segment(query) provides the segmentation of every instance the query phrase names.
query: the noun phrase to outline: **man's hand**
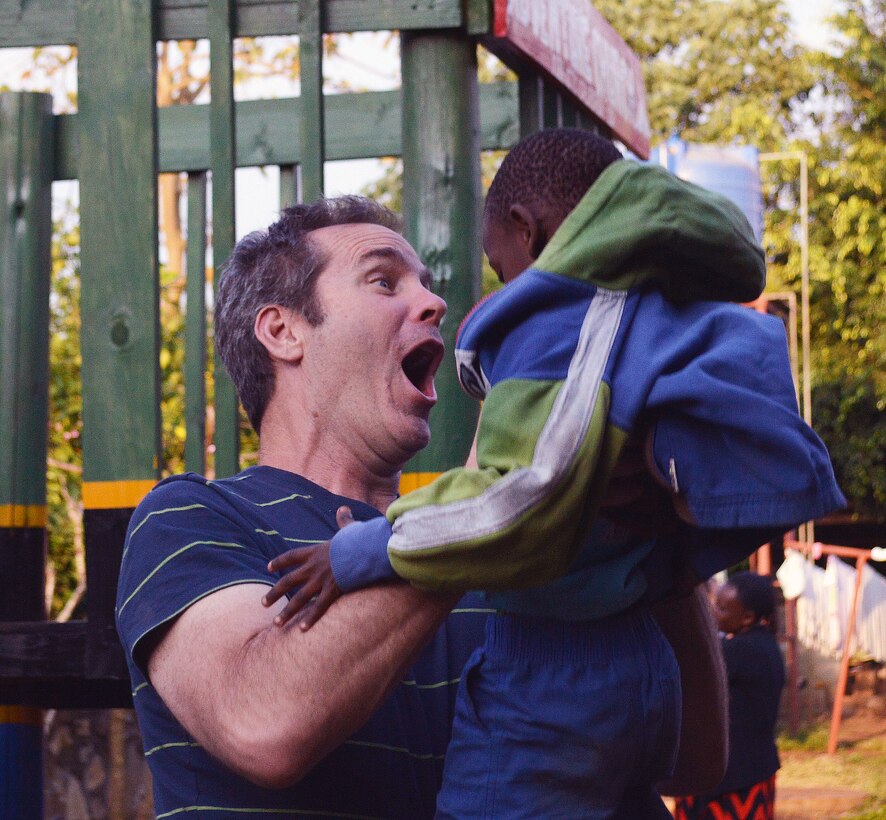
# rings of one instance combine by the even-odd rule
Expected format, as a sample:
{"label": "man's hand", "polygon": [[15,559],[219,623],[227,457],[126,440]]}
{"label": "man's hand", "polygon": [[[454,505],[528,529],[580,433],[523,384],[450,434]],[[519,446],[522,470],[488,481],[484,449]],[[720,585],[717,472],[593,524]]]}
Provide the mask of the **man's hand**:
{"label": "man's hand", "polygon": [[[263,606],[269,606],[295,588],[300,587],[274,619],[275,625],[282,626],[294,617],[298,620],[299,628],[303,631],[310,629],[342,594],[335,580],[330,563],[330,541],[293,549],[273,559],[268,565],[268,571],[275,572],[295,568],[282,577],[262,599]],[[337,511],[336,520],[340,529],[354,522],[350,508],[342,505]]]}

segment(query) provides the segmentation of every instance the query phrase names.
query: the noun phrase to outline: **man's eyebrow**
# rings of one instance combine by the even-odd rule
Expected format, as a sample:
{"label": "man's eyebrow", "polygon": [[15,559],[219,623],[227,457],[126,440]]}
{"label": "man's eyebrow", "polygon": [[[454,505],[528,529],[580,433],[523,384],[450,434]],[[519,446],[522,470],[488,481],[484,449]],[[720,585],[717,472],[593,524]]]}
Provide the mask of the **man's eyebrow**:
{"label": "man's eyebrow", "polygon": [[[382,246],[368,250],[361,254],[358,260],[358,264],[362,266],[367,263],[377,260],[381,260],[399,263],[405,266],[410,266],[410,262],[404,252],[398,248],[387,246]],[[423,266],[418,275],[422,284],[430,290],[433,282],[433,273],[428,267]]]}

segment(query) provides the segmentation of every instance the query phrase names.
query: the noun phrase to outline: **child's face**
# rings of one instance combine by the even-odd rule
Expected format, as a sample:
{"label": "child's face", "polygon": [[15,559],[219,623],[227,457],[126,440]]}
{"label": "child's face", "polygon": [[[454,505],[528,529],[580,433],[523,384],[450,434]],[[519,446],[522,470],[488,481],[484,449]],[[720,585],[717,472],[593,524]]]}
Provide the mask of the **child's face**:
{"label": "child's face", "polygon": [[755,616],[752,610],[747,610],[741,601],[737,591],[734,587],[727,583],[720,588],[717,594],[714,609],[714,613],[721,631],[728,634],[737,634],[750,627],[755,622]]}
{"label": "child's face", "polygon": [[485,219],[483,229],[483,248],[489,260],[490,265],[500,280],[506,284],[513,280],[534,263],[536,259],[529,253],[529,239],[525,232],[520,230],[514,222],[509,221],[504,224],[498,219]]}

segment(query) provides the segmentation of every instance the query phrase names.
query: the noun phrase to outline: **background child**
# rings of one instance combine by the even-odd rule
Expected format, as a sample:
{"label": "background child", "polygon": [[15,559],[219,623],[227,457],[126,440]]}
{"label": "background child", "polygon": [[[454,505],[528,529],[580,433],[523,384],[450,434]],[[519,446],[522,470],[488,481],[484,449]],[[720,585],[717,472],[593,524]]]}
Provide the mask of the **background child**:
{"label": "background child", "polygon": [[782,654],[772,633],[771,621],[774,613],[774,595],[770,577],[743,572],[733,576],[719,589],[716,599],[715,613],[720,630],[724,633],[722,646],[727,672],[729,692],[729,753],[727,770],[722,782],[708,795],[678,798],[676,808],[676,820],[770,820],[774,817],[775,775],[780,766],[775,740],[775,727],[785,675]]}
{"label": "background child", "polygon": [[[280,618],[296,614],[306,628],[341,591],[398,576],[428,590],[484,589],[500,613],[489,620],[486,642],[464,669],[438,807],[439,817],[669,817],[652,784],[669,775],[679,728],[680,684],[673,653],[649,613],[648,604],[673,590],[676,578],[688,565],[700,578],[731,564],[774,533],[842,504],[824,447],[797,415],[783,326],[778,321],[717,300],[751,300],[766,279],[763,256],[744,217],[730,202],[656,169],[622,161],[612,143],[585,131],[562,129],[529,136],[510,151],[491,186],[484,216],[484,249],[507,287],[479,304],[460,329],[456,357],[461,385],[484,402],[477,439],[477,469],[456,469],[394,503],[385,517],[346,527],[329,544],[312,551],[295,551],[272,562],[274,572],[301,564],[267,595],[269,603],[302,583]],[[628,437],[647,427],[649,463],[684,522],[674,530],[662,522],[657,537],[638,536],[596,513]]]}

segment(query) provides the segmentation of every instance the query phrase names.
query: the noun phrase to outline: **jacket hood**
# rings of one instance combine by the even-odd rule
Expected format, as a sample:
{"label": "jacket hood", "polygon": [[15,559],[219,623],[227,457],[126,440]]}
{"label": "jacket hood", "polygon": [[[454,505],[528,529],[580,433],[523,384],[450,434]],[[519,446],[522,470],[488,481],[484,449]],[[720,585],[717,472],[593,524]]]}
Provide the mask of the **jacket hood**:
{"label": "jacket hood", "polygon": [[741,210],[727,198],[680,179],[664,169],[623,159],[606,168],[575,209],[567,216],[533,267],[613,289],[627,289],[650,281],[671,300],[678,302],[701,300],[749,302],[757,298],[765,286],[765,256]]}

